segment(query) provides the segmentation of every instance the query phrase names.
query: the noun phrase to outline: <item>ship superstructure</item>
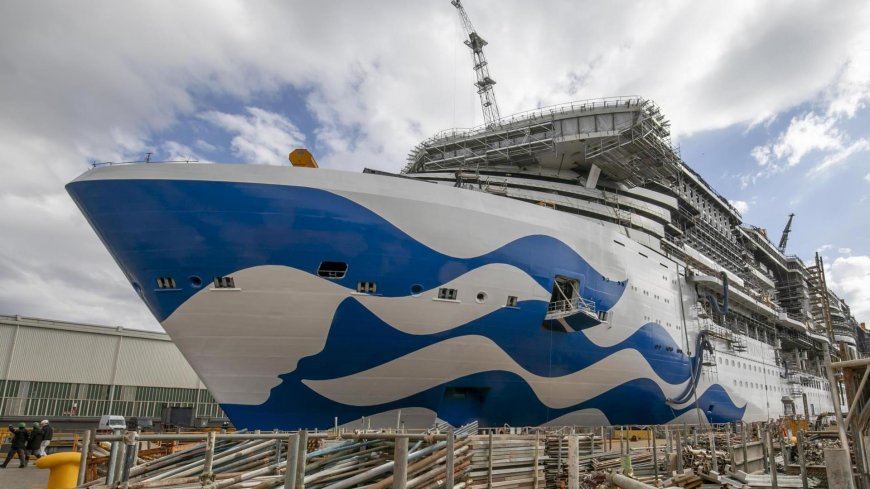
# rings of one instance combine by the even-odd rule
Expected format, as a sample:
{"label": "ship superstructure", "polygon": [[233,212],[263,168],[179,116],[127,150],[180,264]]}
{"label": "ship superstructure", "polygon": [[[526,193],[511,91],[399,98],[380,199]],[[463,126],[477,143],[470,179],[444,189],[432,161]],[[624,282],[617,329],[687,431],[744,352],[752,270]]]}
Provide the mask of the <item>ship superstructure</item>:
{"label": "ship superstructure", "polygon": [[[770,413],[797,413],[811,416],[830,406],[823,370],[823,344],[833,345],[831,350],[851,359],[860,354],[855,335],[862,332],[847,305],[826,287],[821,259],[810,266],[785,251],[792,215],[778,247],[773,245],[764,229],[744,224],[738,211],[682,160],[670,141],[669,124],[655,103],[638,97],[625,97],[578,102],[530,111],[504,120],[496,127],[444,131],[415,147],[403,172],[408,176],[508,197],[596,220],[671,261],[679,268],[696,301],[684,310],[687,331],[706,334],[715,348],[716,364],[710,363],[711,375],[730,376],[734,388],[765,389],[764,404]],[[727,315],[720,304],[727,288]],[[762,372],[762,383],[752,375]]]}

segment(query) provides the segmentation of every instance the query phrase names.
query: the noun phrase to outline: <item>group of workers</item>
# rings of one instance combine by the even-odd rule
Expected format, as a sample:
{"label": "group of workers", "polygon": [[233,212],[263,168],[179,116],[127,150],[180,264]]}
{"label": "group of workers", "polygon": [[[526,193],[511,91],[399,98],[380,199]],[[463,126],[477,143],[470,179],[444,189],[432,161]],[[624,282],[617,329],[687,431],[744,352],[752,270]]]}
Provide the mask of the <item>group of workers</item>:
{"label": "group of workers", "polygon": [[17,428],[9,424],[9,430],[12,434],[11,445],[4,462],[0,467],[5,469],[16,453],[20,462],[19,468],[25,468],[28,464],[28,454],[33,455],[38,459],[46,454],[46,450],[50,443],[53,437],[53,429],[50,425],[48,420],[42,420],[40,423],[34,422],[31,430],[27,430],[26,423],[19,423]]}

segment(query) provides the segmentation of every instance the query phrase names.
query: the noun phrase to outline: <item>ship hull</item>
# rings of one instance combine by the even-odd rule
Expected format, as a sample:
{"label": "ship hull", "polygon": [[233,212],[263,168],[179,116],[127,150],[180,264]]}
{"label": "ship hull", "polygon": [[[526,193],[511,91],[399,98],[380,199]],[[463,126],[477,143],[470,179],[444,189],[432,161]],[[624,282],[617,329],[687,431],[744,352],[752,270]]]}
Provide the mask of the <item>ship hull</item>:
{"label": "ship hull", "polygon": [[[700,353],[694,349],[697,332],[685,312],[696,299],[674,263],[637,244],[602,223],[531,204],[472,191],[398,178],[321,170],[220,165],[131,165],[95,169],[68,185],[68,190],[134,287],[237,427],[257,429],[321,428],[354,423],[425,425],[438,417],[456,425],[476,418],[483,426],[565,424],[595,425],[730,421],[768,418],[771,410],[714,375],[703,375],[688,403],[676,404],[667,401],[685,393]],[[545,317],[556,275],[578,281],[581,297],[594,303],[603,321],[570,333],[546,327]],[[324,273],[324,262],[346,265],[345,272]],[[214,278],[233,278],[229,287]]]}

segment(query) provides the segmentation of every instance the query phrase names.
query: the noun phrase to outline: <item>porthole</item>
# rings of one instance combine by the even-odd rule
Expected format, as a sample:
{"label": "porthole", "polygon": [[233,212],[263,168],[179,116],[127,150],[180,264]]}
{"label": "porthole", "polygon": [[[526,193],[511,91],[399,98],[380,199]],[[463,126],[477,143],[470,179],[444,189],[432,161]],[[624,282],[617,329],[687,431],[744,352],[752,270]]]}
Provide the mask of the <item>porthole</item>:
{"label": "porthole", "polygon": [[415,296],[421,294],[423,290],[423,286],[419,284],[413,284],[410,289],[411,294]]}
{"label": "porthole", "polygon": [[202,279],[198,276],[192,276],[190,277],[189,278],[189,282],[192,287],[196,288],[200,288],[202,285]]}
{"label": "porthole", "polygon": [[481,291],[477,293],[476,297],[476,301],[479,303],[483,303],[485,302],[487,298],[487,294],[485,292]]}

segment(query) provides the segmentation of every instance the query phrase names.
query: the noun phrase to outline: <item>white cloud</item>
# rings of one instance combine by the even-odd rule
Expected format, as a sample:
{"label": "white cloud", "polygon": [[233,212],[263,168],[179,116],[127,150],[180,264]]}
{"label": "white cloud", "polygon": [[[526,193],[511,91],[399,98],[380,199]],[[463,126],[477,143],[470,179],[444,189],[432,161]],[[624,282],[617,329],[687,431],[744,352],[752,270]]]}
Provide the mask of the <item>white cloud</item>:
{"label": "white cloud", "polygon": [[869,173],[865,175],[864,179],[869,182],[870,182],[870,173]]}
{"label": "white cloud", "polygon": [[832,118],[826,118],[810,113],[800,117],[796,117],[792,119],[788,128],[785,133],[781,134],[777,142],[772,146],[772,152],[778,160],[786,159],[789,166],[797,165],[806,154],[815,150],[839,149],[843,146],[842,142],[843,136],[835,126],[836,121]]}
{"label": "white cloud", "polygon": [[843,254],[851,254],[852,251],[851,248],[843,247],[839,248],[838,249],[838,253]]}
{"label": "white cloud", "polygon": [[830,287],[849,304],[852,313],[859,322],[870,322],[870,255],[858,256],[838,257],[831,264],[827,278]]}
{"label": "white cloud", "polygon": [[862,138],[848,146],[840,148],[839,150],[826,156],[822,161],[811,169],[808,174],[811,175],[821,174],[835,166],[841,164],[851,156],[856,153],[870,149],[870,141]]}
{"label": "white cloud", "polygon": [[833,245],[831,244],[824,244],[818,248],[817,251],[819,252],[823,252],[825,251],[833,248]]}
{"label": "white cloud", "polygon": [[255,107],[246,107],[247,115],[229,114],[215,111],[211,111],[201,114],[201,118],[235,135],[231,142],[233,153],[247,163],[285,164],[289,153],[295,148],[303,146],[305,137],[294,124],[285,117],[279,114]]}
{"label": "white cloud", "polygon": [[770,163],[773,151],[773,145],[755,146],[751,151],[751,156],[757,161],[759,165],[764,166],[768,165]]}
{"label": "white cloud", "polygon": [[744,188],[761,177],[778,173],[797,165],[808,155],[814,152],[820,152],[825,154],[821,161],[808,171],[809,176],[823,173],[840,164],[856,153],[870,149],[870,141],[862,138],[850,143],[849,136],[840,129],[839,125],[842,121],[839,114],[829,115],[820,115],[813,112],[809,112],[793,118],[786,130],[779,134],[774,142],[754,147],[750,153],[763,170],[741,182]]}
{"label": "white cloud", "polygon": [[208,152],[212,152],[217,151],[218,147],[202,139],[199,139],[194,143],[196,147],[202,151]]}
{"label": "white cloud", "polygon": [[206,160],[202,158],[192,149],[188,146],[172,140],[163,142],[161,149],[162,149],[161,159],[171,161],[194,161],[205,162]]}
{"label": "white cloud", "polygon": [[852,42],[850,58],[841,73],[835,86],[831,91],[828,113],[851,118],[870,101],[870,31],[864,29],[857,39]]}
{"label": "white cloud", "polygon": [[729,200],[729,202],[741,215],[745,215],[749,211],[750,205],[748,202],[740,200]]}

